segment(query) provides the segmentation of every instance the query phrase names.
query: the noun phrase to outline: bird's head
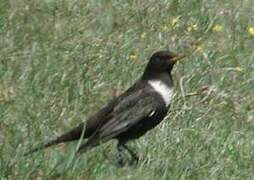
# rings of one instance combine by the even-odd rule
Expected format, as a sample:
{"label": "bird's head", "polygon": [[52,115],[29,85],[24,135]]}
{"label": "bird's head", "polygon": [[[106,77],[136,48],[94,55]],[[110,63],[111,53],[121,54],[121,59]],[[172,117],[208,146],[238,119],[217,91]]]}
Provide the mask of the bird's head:
{"label": "bird's head", "polygon": [[145,71],[144,76],[154,76],[158,75],[162,73],[171,73],[171,71],[175,63],[179,60],[185,57],[186,56],[176,54],[172,52],[168,51],[156,51],[151,57],[149,61]]}

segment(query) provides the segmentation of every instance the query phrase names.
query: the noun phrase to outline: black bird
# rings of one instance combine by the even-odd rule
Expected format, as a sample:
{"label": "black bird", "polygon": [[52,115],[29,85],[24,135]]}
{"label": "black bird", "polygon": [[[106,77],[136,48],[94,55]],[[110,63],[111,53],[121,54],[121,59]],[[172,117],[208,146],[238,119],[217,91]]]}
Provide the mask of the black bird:
{"label": "black bird", "polygon": [[173,82],[171,72],[174,65],[178,60],[184,57],[173,53],[169,51],[158,51],[152,55],[146,68],[143,74],[139,80],[125,92],[112,100],[104,107],[85,122],[83,122],[68,132],[60,136],[55,139],[41,145],[25,154],[26,155],[56,144],[80,139],[81,138],[87,138],[86,142],[80,146],[78,152],[83,152],[90,148],[112,139],[117,139],[118,141],[117,149],[121,151],[124,149],[128,151],[134,160],[137,162],[138,158],[133,151],[126,146],[127,141],[138,138],[157,125],[161,122],[168,112],[173,94]]}

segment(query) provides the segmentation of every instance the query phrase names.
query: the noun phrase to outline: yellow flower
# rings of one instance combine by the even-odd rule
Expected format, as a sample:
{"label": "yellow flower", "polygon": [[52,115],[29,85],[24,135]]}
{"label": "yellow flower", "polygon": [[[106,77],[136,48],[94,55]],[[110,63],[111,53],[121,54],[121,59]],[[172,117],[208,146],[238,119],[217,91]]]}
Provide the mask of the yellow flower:
{"label": "yellow flower", "polygon": [[178,22],[179,22],[180,16],[173,18],[171,22],[171,26],[173,27],[177,26]]}
{"label": "yellow flower", "polygon": [[243,68],[239,67],[236,67],[235,70],[239,72],[243,72]]}
{"label": "yellow flower", "polygon": [[218,32],[222,31],[223,27],[221,25],[217,24],[213,26],[212,31],[214,32]]}
{"label": "yellow flower", "polygon": [[146,36],[146,32],[144,32],[141,34],[141,38],[144,39]]}
{"label": "yellow flower", "polygon": [[197,24],[193,24],[193,25],[187,27],[187,31],[190,32],[194,30],[195,32],[198,28]]}
{"label": "yellow flower", "polygon": [[203,45],[197,45],[196,48],[196,52],[203,53],[204,51]]}
{"label": "yellow flower", "polygon": [[179,26],[178,21],[179,23],[180,16],[174,18],[169,22],[160,27],[160,31],[163,32],[168,32],[171,30],[169,29],[174,29],[174,28]]}
{"label": "yellow flower", "polygon": [[133,54],[132,54],[128,57],[132,60],[133,60],[137,59],[137,55]]}
{"label": "yellow flower", "polygon": [[190,26],[188,27],[187,28],[188,33],[189,32],[192,31],[192,27]]}
{"label": "yellow flower", "polygon": [[248,29],[249,34],[254,35],[254,26],[249,28]]}
{"label": "yellow flower", "polygon": [[194,30],[198,30],[198,25],[197,24],[193,24],[192,26]]}
{"label": "yellow flower", "polygon": [[168,32],[169,31],[169,27],[165,25],[161,27],[161,32]]}

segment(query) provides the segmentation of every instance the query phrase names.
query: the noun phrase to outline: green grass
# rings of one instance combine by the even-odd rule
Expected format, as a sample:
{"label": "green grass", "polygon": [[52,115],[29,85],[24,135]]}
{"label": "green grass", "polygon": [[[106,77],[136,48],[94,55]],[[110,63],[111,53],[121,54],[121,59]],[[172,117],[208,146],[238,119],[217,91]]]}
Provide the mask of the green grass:
{"label": "green grass", "polygon": [[[254,26],[254,1],[223,0],[219,1],[210,0],[132,1],[97,1],[37,0],[11,1],[0,0],[0,179],[55,179],[204,179],[254,179],[254,50],[254,36],[247,30]],[[65,146],[53,147],[29,157],[23,157],[22,154],[36,144],[61,134],[87,118],[111,98],[113,89],[126,89],[140,76],[150,56],[155,50],[167,49],[188,55],[186,59],[177,65],[173,73],[176,86],[176,94],[171,111],[163,123],[138,140],[131,142],[130,146],[135,147],[143,159],[137,167],[129,167],[117,168],[110,160],[116,151],[114,140],[87,153],[72,161],[72,156],[77,143],[71,143]],[[184,96],[196,92],[201,92],[195,96]],[[204,87],[208,87],[206,91],[199,91]],[[109,157],[104,157],[105,152]]]}

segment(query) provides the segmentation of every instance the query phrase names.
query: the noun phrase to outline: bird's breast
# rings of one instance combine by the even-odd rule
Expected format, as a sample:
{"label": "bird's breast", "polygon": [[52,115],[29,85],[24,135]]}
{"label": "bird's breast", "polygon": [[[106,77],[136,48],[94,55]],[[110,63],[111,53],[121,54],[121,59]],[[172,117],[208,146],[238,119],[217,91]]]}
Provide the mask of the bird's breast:
{"label": "bird's breast", "polygon": [[149,80],[148,83],[162,98],[164,102],[167,107],[170,105],[173,95],[173,87],[170,87],[163,82],[159,80]]}

